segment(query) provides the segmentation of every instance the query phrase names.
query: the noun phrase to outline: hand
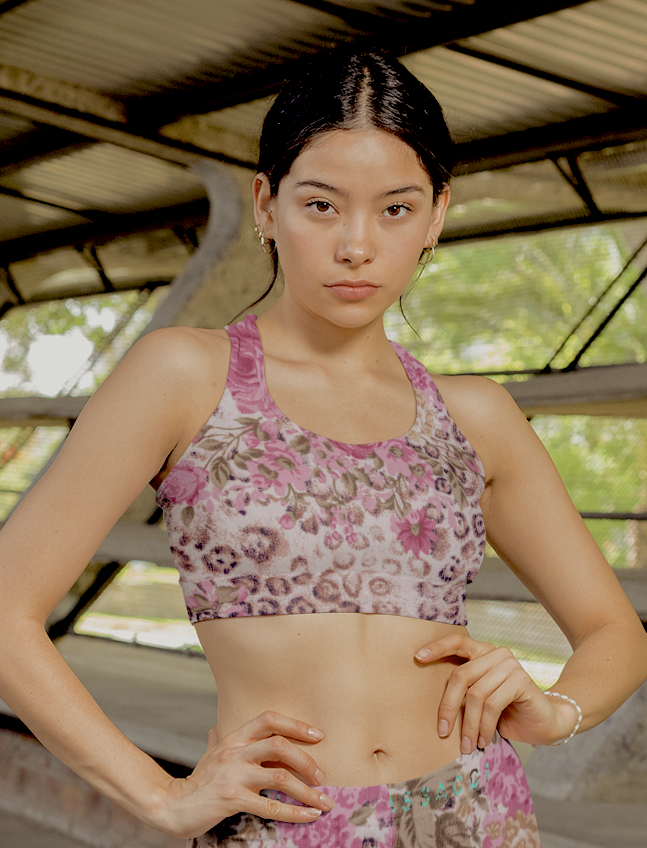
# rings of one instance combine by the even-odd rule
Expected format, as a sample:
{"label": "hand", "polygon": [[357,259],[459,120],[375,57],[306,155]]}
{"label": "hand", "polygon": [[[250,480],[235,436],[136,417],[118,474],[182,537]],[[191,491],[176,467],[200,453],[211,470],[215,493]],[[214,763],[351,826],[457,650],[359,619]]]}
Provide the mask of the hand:
{"label": "hand", "polygon": [[465,631],[446,636],[424,646],[415,655],[418,662],[427,663],[453,656],[463,657],[467,661],[456,667],[450,676],[439,709],[438,733],[442,738],[451,734],[461,707],[464,703],[461,749],[462,753],[471,753],[477,744],[481,749],[489,745],[497,727],[504,738],[536,744],[548,744],[569,734],[575,723],[574,708],[559,699],[546,697],[515,658],[509,649],[474,640]]}
{"label": "hand", "polygon": [[[312,756],[289,740],[293,739],[314,743],[323,738],[323,734],[306,723],[272,711],[266,711],[220,740],[216,726],[210,731],[207,750],[190,776],[184,779],[171,780],[163,806],[164,823],[159,828],[172,835],[187,839],[201,835],[225,818],[240,812],[248,812],[264,818],[290,822],[313,822],[323,810],[330,810],[335,802],[298,778],[287,767],[293,769],[314,785],[324,784],[324,777]],[[260,796],[260,789],[277,789],[308,806],[303,807]]]}

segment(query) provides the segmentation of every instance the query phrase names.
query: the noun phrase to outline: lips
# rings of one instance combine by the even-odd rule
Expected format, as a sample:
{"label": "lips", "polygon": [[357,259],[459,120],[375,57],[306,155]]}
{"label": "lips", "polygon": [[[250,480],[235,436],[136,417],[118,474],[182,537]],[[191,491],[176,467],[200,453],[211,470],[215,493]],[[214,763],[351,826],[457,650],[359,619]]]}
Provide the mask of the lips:
{"label": "lips", "polygon": [[343,280],[326,286],[330,290],[343,299],[357,301],[371,296],[378,290],[379,286],[368,281],[362,280]]}

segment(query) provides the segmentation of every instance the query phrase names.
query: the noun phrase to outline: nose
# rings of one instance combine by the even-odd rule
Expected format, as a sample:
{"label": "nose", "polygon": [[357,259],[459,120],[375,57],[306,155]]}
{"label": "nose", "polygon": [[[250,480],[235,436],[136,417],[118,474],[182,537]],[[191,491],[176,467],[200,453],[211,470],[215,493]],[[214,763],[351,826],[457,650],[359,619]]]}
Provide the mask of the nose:
{"label": "nose", "polygon": [[341,223],[336,253],[336,260],[355,267],[374,261],[377,246],[375,236],[368,221],[360,219],[356,219]]}

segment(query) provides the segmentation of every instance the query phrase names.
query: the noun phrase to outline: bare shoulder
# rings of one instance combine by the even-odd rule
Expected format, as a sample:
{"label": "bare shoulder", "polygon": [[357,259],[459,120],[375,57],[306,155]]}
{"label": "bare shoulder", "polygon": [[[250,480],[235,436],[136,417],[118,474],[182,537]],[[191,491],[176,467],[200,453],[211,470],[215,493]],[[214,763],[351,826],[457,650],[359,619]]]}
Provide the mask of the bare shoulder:
{"label": "bare shoulder", "polygon": [[487,377],[470,375],[451,376],[431,374],[452,419],[477,452],[484,465],[488,479],[494,476],[515,443],[520,446],[529,439],[537,440],[535,433],[513,398],[504,386]]}
{"label": "bare shoulder", "polygon": [[146,335],[135,344],[108,380],[120,381],[123,385],[121,395],[125,398],[134,392],[138,394],[138,400],[155,409],[166,434],[166,458],[164,466],[153,482],[158,486],[219,404],[226,384],[231,348],[229,337],[225,330],[208,330],[184,327],[173,327],[158,330]]}
{"label": "bare shoulder", "polygon": [[72,446],[101,439],[117,439],[120,445],[136,446],[140,453],[144,443],[155,473],[170,464],[182,453],[219,404],[226,384],[230,346],[226,331],[174,327],[157,330],[138,340],[86,404],[66,443],[66,453],[70,455]]}
{"label": "bare shoulder", "polygon": [[158,377],[180,386],[187,384],[192,388],[206,380],[218,383],[225,379],[228,367],[230,347],[229,337],[225,330],[208,330],[185,327],[171,327],[153,331],[137,341],[122,362],[124,370],[133,370],[144,366],[152,378]]}

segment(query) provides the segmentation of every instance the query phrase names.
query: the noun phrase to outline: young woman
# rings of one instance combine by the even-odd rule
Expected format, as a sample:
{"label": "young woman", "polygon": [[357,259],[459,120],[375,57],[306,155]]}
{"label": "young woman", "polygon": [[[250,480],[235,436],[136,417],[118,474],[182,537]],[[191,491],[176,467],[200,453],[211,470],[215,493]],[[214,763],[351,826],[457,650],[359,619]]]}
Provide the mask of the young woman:
{"label": "young woman", "polygon": [[[97,788],[159,830],[193,840],[191,845],[368,846],[538,846],[539,838],[524,773],[508,739],[550,746],[603,721],[647,677],[647,636],[574,506],[544,448],[504,388],[483,377],[435,377],[384,333],[383,318],[438,242],[449,199],[450,139],[439,107],[429,91],[396,62],[374,54],[327,54],[284,89],[267,116],[253,189],[258,238],[284,272],[285,290],[269,311],[219,331],[171,328],[139,341],[89,402],[54,465],[6,525],[1,540],[1,695],[49,749]],[[149,480],[158,490],[189,611],[219,686],[218,721],[205,754],[188,779],[173,779],[118,732],[69,670],[44,633],[43,624],[113,525]],[[464,589],[481,562],[486,538],[550,612],[575,648],[552,692],[542,693],[508,650],[471,639],[466,628]]]}

